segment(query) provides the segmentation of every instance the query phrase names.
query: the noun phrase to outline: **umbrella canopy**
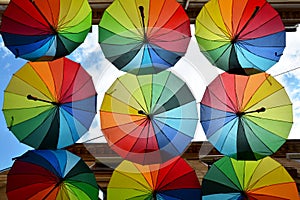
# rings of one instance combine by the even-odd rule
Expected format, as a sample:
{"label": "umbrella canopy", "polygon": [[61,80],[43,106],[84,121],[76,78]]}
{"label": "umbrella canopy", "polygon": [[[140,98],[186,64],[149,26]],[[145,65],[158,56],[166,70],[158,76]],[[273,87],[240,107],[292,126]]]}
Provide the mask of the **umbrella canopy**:
{"label": "umbrella canopy", "polygon": [[19,158],[17,158],[9,172],[7,178],[7,195],[8,199],[22,199],[27,200],[31,199],[58,200],[67,200],[98,199],[98,195],[99,189],[95,177],[93,173],[81,158],[65,150],[33,150],[27,152]]}
{"label": "umbrella canopy", "polygon": [[253,200],[257,199],[264,200],[274,200],[299,199],[296,183],[281,164],[269,157],[267,157],[258,161],[238,161],[228,157],[224,157],[213,164],[203,179],[202,186],[203,200],[213,200],[217,199],[228,200],[239,200],[246,199]]}
{"label": "umbrella canopy", "polygon": [[258,159],[272,154],[278,150],[288,137],[293,121],[292,104],[283,86],[270,75],[265,73],[261,73],[249,76],[246,76],[223,73],[214,79],[206,89],[201,104],[201,123],[208,140],[223,154],[237,159],[248,160]]}
{"label": "umbrella canopy", "polygon": [[149,200],[153,199],[166,200],[182,200],[201,199],[201,187],[196,174],[194,170],[187,164],[185,160],[179,157],[177,157],[163,164],[145,165],[141,165],[125,160],[115,169],[108,185],[107,194],[108,200],[123,199]]}
{"label": "umbrella canopy", "polygon": [[51,62],[28,62],[19,70],[12,77],[5,91],[4,96],[3,111],[6,121],[8,127],[21,142],[38,149],[51,149],[62,148],[74,144],[89,128],[93,120],[96,113],[96,93],[92,78],[83,68],[80,64],[72,61],[66,58],[62,58]]}
{"label": "umbrella canopy", "polygon": [[119,69],[123,71],[135,74],[150,74],[157,73],[167,68],[174,66],[181,57],[184,56],[191,38],[190,27],[190,21],[181,5],[175,0],[146,0],[142,1],[130,0],[115,0],[105,11],[99,24],[99,42],[105,57]]}
{"label": "umbrella canopy", "polygon": [[146,164],[161,163],[182,154],[188,146],[193,138],[198,121],[196,102],[186,83],[170,72],[166,71],[152,75],[137,76],[130,74],[126,74],[118,78],[106,92],[102,104],[100,112],[101,127],[110,147],[124,158],[137,163]]}
{"label": "umbrella canopy", "polygon": [[278,62],[282,54],[286,44],[285,37],[285,28],[279,15],[266,0],[210,0],[202,9],[196,19],[195,28],[196,28],[195,35],[200,49],[212,64],[225,71],[236,74],[251,74],[265,71]]}
{"label": "umbrella canopy", "polygon": [[90,30],[92,21],[92,12],[87,0],[11,0],[7,8],[2,16],[0,31],[6,46],[16,57],[20,57],[31,61],[42,60],[50,61],[68,55],[75,49],[85,40],[86,36]]}

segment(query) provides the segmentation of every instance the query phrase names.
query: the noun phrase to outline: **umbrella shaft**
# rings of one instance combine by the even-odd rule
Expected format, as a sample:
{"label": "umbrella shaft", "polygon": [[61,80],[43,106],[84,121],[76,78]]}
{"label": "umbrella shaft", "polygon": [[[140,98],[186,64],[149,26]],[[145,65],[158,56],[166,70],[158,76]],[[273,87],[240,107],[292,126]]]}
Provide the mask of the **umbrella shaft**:
{"label": "umbrella shaft", "polygon": [[145,19],[144,11],[144,7],[143,6],[139,6],[140,13],[142,20],[143,29],[144,35],[146,34],[145,29],[145,23],[144,19]]}
{"label": "umbrella shaft", "polygon": [[40,99],[29,94],[27,97],[28,100],[40,101],[43,102],[50,103],[54,105],[59,105],[59,103],[46,100],[42,99]]}
{"label": "umbrella shaft", "polygon": [[242,116],[246,114],[253,113],[257,112],[258,113],[267,111],[266,110],[266,108],[264,107],[262,107],[258,109],[253,111],[243,112],[238,112],[237,114],[238,116]]}

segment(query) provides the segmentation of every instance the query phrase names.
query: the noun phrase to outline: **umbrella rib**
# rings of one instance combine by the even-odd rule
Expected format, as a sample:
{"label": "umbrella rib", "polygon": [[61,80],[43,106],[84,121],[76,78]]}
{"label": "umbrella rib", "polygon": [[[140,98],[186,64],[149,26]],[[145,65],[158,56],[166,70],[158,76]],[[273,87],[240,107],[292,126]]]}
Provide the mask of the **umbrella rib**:
{"label": "umbrella rib", "polygon": [[[169,142],[169,145],[170,143],[177,152],[178,153],[180,153],[169,138],[166,136],[165,132],[161,129],[160,128],[156,122],[155,121],[154,119],[152,122],[152,124],[156,124],[155,125],[161,132]],[[180,134],[187,135],[185,134],[180,131],[176,129],[178,132],[178,133],[182,133]],[[173,128],[168,125],[168,124],[164,124],[170,128],[175,129]]]}
{"label": "umbrella rib", "polygon": [[[221,147],[220,151],[223,151],[223,148],[225,144],[227,139],[228,139],[229,135],[228,133],[220,146]],[[236,122],[234,122],[234,125],[233,123],[229,130],[228,132],[230,132],[238,122],[236,120]],[[224,125],[223,127],[222,125],[216,132],[215,130],[215,134],[217,131],[222,129],[225,125],[227,125],[230,121],[225,124]]]}
{"label": "umbrella rib", "polygon": [[[133,178],[125,172],[120,170],[121,169],[116,169],[116,173],[117,172],[122,175],[132,180],[138,184],[139,185],[146,189],[146,191],[148,191],[152,192],[153,191],[149,190],[149,188],[146,188],[148,187],[137,180]],[[134,188],[135,190],[140,191],[144,191],[139,189]],[[147,183],[148,183],[144,176],[142,176]],[[122,188],[120,187],[112,187],[115,188]],[[130,188],[132,188],[132,186],[127,186]],[[135,167],[138,171],[140,170]]]}
{"label": "umbrella rib", "polygon": [[[63,101],[65,99],[66,99],[76,93],[78,90],[73,93],[72,91],[71,94],[69,96],[65,97],[65,96],[71,89],[70,85],[71,86],[74,86],[74,83],[77,76],[80,68],[80,64],[78,63],[79,64],[75,64],[78,66],[75,73],[74,72],[74,77],[73,75],[71,83],[67,86],[67,90],[64,91],[64,93],[60,93],[62,92],[61,90],[59,94],[60,98],[59,100],[60,102]],[[82,85],[80,89],[79,87],[79,90],[88,82],[90,81],[91,77],[89,77],[89,79],[83,84]],[[62,84],[60,89],[64,87],[65,85],[65,81],[62,81]],[[69,74],[66,74],[64,71],[62,77]],[[63,69],[65,69],[66,66],[65,65]],[[73,68],[75,68],[74,66]],[[72,89],[74,89],[73,87]]]}
{"label": "umbrella rib", "polygon": [[[231,37],[233,34],[231,33],[233,32],[229,30],[232,30],[232,27],[228,27],[228,26],[225,22],[223,16],[221,12],[221,11],[220,9],[220,14],[222,18],[224,26],[226,27],[226,31],[228,32],[223,32],[228,34],[227,37]],[[218,1],[217,1],[219,9],[220,7],[220,2]],[[234,1],[232,1],[232,4],[234,4]],[[222,30],[221,28],[220,30]],[[211,15],[210,16],[211,18]],[[231,24],[232,26],[232,23]]]}
{"label": "umbrella rib", "polygon": [[[133,23],[132,22],[132,21],[129,16],[126,10],[121,2],[122,1],[119,1],[120,5],[122,8],[124,12],[128,18],[128,20],[129,18],[132,25],[133,25],[140,34],[144,36],[143,34],[137,26]],[[135,7],[137,8],[137,4]]]}
{"label": "umbrella rib", "polygon": [[[51,101],[53,97],[54,98],[53,96],[49,97],[45,92],[41,91],[40,90],[40,89],[35,86],[31,84],[25,80],[18,76],[18,74],[15,74],[14,77],[25,83],[25,84],[41,93],[42,94],[46,97],[50,99]],[[24,94],[18,94],[14,93],[11,91],[5,91],[5,92],[21,96],[24,96]],[[50,95],[51,93],[46,85],[47,90],[49,93]],[[37,72],[36,74],[40,77]]]}
{"label": "umbrella rib", "polygon": [[[177,12],[181,7],[180,6],[182,5],[178,5],[177,9],[176,7],[175,13],[174,11],[171,16],[169,16],[168,20],[158,28],[154,31],[156,32],[153,32],[154,29],[152,28],[149,34],[149,35],[157,33],[160,29],[161,28],[162,28],[174,17]],[[168,29],[171,30],[167,33],[161,34],[159,36],[165,35],[169,33],[169,32],[173,32],[176,29],[182,25],[187,21],[190,19],[187,18],[182,24],[178,24],[175,28],[174,26],[174,29]],[[158,21],[157,20],[153,26],[154,27],[156,27]],[[162,8],[165,6],[166,1],[164,1]],[[161,16],[161,11],[160,14],[158,17],[158,20]],[[165,28],[164,28],[164,30],[169,30]]]}
{"label": "umbrella rib", "polygon": [[[126,28],[123,24],[120,24],[118,25],[125,29],[129,32],[139,37],[133,39],[136,39],[134,40],[141,41],[141,39],[144,39],[140,36],[142,35],[137,35],[136,32],[132,31],[132,29],[130,29]],[[124,35],[124,34],[121,36],[118,34],[119,37],[128,38],[128,39],[132,39],[132,37],[127,37],[128,34]],[[106,14],[107,14],[112,18],[117,21],[109,12],[106,12]],[[101,26],[99,27],[106,30],[112,33],[114,33],[108,29]],[[137,27],[136,27],[135,31],[136,30],[140,31],[139,30]],[[112,45],[114,44],[109,44]]]}
{"label": "umbrella rib", "polygon": [[[263,163],[262,160],[260,160],[255,169],[251,175],[248,182],[247,183],[247,188],[251,188],[252,187],[262,179],[257,179],[256,181],[251,184],[253,185],[250,185],[250,183],[252,180],[255,174],[262,163]],[[266,173],[265,172],[264,176],[271,173],[275,170],[279,169],[279,168],[283,166],[279,165],[275,168],[274,168]]]}
{"label": "umbrella rib", "polygon": [[[271,48],[276,47],[284,47],[279,45],[278,46],[272,45],[274,46],[267,46],[256,44],[254,45],[247,41],[256,40],[254,39],[245,39],[247,40],[243,40],[239,41],[239,45],[237,46],[241,47],[246,50],[252,54],[256,56],[258,56],[262,58],[274,61],[277,61],[277,59],[274,59],[269,57],[265,57],[261,55],[257,54],[256,54],[252,51],[248,49],[245,45],[255,47],[260,47],[273,49]],[[283,54],[277,55],[277,52],[275,52],[275,56],[279,57]],[[246,57],[242,51],[240,51],[243,56]],[[252,62],[248,59],[246,58],[244,58],[248,60],[248,62]],[[257,65],[256,67],[260,69],[259,65],[258,67]],[[264,36],[261,38],[265,37],[267,36]],[[260,71],[264,71],[266,70],[262,70]]]}
{"label": "umbrella rib", "polygon": [[177,119],[192,120],[199,120],[196,118],[192,118],[186,117],[188,118],[175,117],[171,117],[159,116],[155,116],[155,119]]}
{"label": "umbrella rib", "polygon": [[[48,7],[51,13],[52,22],[53,20],[54,22],[54,17],[53,12],[50,5],[49,0],[47,0]],[[33,2],[35,0],[30,0]]]}
{"label": "umbrella rib", "polygon": [[[70,10],[72,2],[71,0],[69,6],[66,6],[68,9],[64,16],[65,17],[60,18],[59,25],[59,26],[63,26],[73,20],[73,17],[70,21],[66,21],[65,23],[65,20],[68,16],[70,12],[71,8]],[[81,5],[77,7],[80,9],[82,7],[83,1],[81,1]],[[79,10],[75,11],[78,13]]]}
{"label": "umbrella rib", "polygon": [[[27,26],[40,31],[42,30],[43,32],[42,31],[41,35],[52,35],[47,28],[46,26],[45,29],[41,29],[33,26],[31,26],[27,24],[25,25]],[[12,18],[6,16],[2,16],[2,22],[4,17],[5,19],[5,17],[12,21],[16,23],[20,23],[20,22]],[[36,20],[39,24],[44,26],[45,25]],[[6,33],[5,31],[1,31],[2,33]],[[14,34],[12,33],[7,33],[10,34]],[[40,41],[40,40],[37,40],[37,42]],[[45,40],[43,39],[45,38],[41,39],[42,40]],[[24,25],[23,23],[22,25]]]}
{"label": "umbrella rib", "polygon": [[[199,23],[209,31],[220,37],[225,38],[223,39],[228,39],[229,42],[229,37],[230,37],[226,31],[224,30],[219,26],[218,25],[214,20],[212,20],[210,21],[214,23],[214,25],[225,35],[220,35],[215,33],[215,32],[210,31],[210,29],[207,29],[207,28],[201,21],[197,20]],[[213,19],[211,14],[208,9],[207,9],[205,5],[203,6],[205,7],[203,7],[206,11],[208,14],[211,20],[212,19]]]}
{"label": "umbrella rib", "polygon": [[[143,90],[141,90],[141,91],[143,95],[142,96],[145,103],[147,113],[148,112],[152,111],[151,110],[151,106],[150,108],[147,107],[147,103]],[[139,85],[139,88],[142,88],[142,85],[139,78],[137,76],[136,79]],[[151,84],[151,98],[152,100],[152,96],[153,84]],[[143,108],[142,105],[141,107]],[[153,76],[152,77],[153,79]],[[124,86],[125,88],[125,85]]]}
{"label": "umbrella rib", "polygon": [[[176,159],[169,170],[168,170],[167,174],[163,174],[164,179],[161,181],[159,183],[156,187],[157,189],[160,188],[163,181],[175,167],[177,163],[178,164],[180,160],[181,159]],[[162,170],[159,170],[158,172],[158,176],[160,176]]]}
{"label": "umbrella rib", "polygon": [[[248,25],[251,20],[255,17],[260,8],[261,7],[257,6],[256,7],[254,11],[246,23],[241,29],[234,37],[233,41],[236,41],[240,35]],[[245,11],[248,5],[249,2],[249,0],[244,8],[242,13],[241,16],[244,16]],[[239,20],[239,22],[236,30],[239,30],[242,17]],[[268,2],[263,3],[265,4]],[[263,4],[262,7],[264,6]]]}
{"label": "umbrella rib", "polygon": [[[245,125],[250,129],[252,133],[255,133],[252,135],[254,135],[265,147],[265,148],[269,150],[269,151],[274,153],[262,140],[258,137],[257,137],[256,133],[248,123],[247,120],[242,119],[243,123],[243,125]],[[262,127],[261,128],[265,130],[267,130]],[[278,137],[280,137],[279,135]],[[250,147],[250,144],[249,145]]]}
{"label": "umbrella rib", "polygon": [[[14,4],[14,6],[19,7],[17,8],[25,12],[23,13],[26,13],[26,15],[27,15],[31,18],[33,19],[38,23],[46,28],[47,31],[48,29],[47,28],[49,27],[45,27],[43,23],[42,23],[37,20],[35,20],[37,19],[33,17],[28,13],[27,12],[27,10],[23,9],[23,7],[18,6],[20,5]],[[13,19],[7,16],[6,17],[13,21],[20,23],[20,22]],[[36,29],[37,28],[29,25],[31,24],[25,24],[27,25]],[[14,2],[9,2],[12,3]],[[2,17],[3,18],[5,15]],[[38,30],[40,30],[39,28]]]}
{"label": "umbrella rib", "polygon": [[[124,35],[124,34],[122,35],[116,35],[119,37],[132,40],[136,40],[136,42],[126,43],[127,45],[130,44],[134,44],[138,43],[139,44],[135,46],[140,46],[141,41],[141,37],[137,37],[135,38],[127,36],[129,34]],[[107,43],[105,43],[106,40],[102,41],[100,44],[101,46],[101,43],[108,44],[112,46],[120,46],[119,44]],[[100,28],[105,30],[111,33],[114,33],[109,30],[109,29],[102,27],[100,27]],[[127,29],[127,31],[136,35],[134,32],[129,29]],[[115,37],[117,36],[111,36],[111,38],[110,39]],[[123,25],[122,27],[124,27],[126,29]],[[139,36],[138,34],[137,36]]]}
{"label": "umbrella rib", "polygon": [[[262,117],[264,118],[252,115],[249,115],[250,117],[260,119],[265,119],[274,121],[283,122],[290,123],[294,123],[291,121],[281,120],[269,118]],[[279,108],[282,106],[277,106],[279,107],[272,107],[275,108]],[[268,110],[272,109],[273,108],[268,108]]]}
{"label": "umbrella rib", "polygon": [[[241,106],[243,103],[245,106],[244,105],[243,110],[247,104],[250,102],[253,97],[253,95],[251,95],[251,96],[248,100],[247,102],[242,102]],[[249,83],[250,79],[249,77],[247,80],[247,81],[244,91],[245,91],[248,85],[248,84],[252,85]],[[263,85],[264,81],[260,83],[257,87],[258,88],[259,88]],[[243,100],[244,98],[245,92],[243,94]],[[257,104],[254,104],[254,105],[249,108],[251,108],[255,105]],[[254,92],[257,92],[257,88],[256,91]],[[268,79],[267,76],[266,79]]]}
{"label": "umbrella rib", "polygon": [[[122,137],[115,141],[114,140],[114,144],[113,144],[114,146],[116,142],[117,144],[119,142],[126,137],[136,130],[138,127],[136,127],[136,128],[132,130],[128,133],[126,134]],[[147,122],[147,119],[142,119],[140,125],[141,125]],[[102,130],[110,129],[111,127],[103,129]],[[119,127],[117,126],[119,125],[115,126],[113,127]],[[131,123],[126,123],[129,124]],[[126,125],[125,123],[124,125]]]}
{"label": "umbrella rib", "polygon": [[[143,119],[138,119],[131,122],[125,123],[124,122],[121,126],[125,125],[125,126],[130,124],[134,122],[138,122],[141,121],[141,124],[144,123],[145,120],[146,122],[147,118],[141,118]],[[101,130],[106,130],[111,128],[113,127],[107,127],[109,128],[104,128]],[[118,127],[121,125],[114,125],[116,126],[112,126],[114,127]],[[132,115],[135,116],[140,116],[138,115]],[[135,130],[134,128],[133,130]]]}
{"label": "umbrella rib", "polygon": [[[272,199],[275,198],[279,200],[292,200],[290,198],[286,198],[281,196],[279,197],[275,195],[269,194],[270,195],[264,194],[255,194],[254,195],[259,197],[254,197],[251,195],[250,194],[252,200],[253,199],[258,200],[262,197],[270,197],[268,198],[272,197]],[[266,185],[265,187],[267,187]]]}
{"label": "umbrella rib", "polygon": [[[166,86],[170,80],[171,74],[172,73],[169,73],[167,78],[166,79],[164,86],[163,84],[163,89],[161,90],[159,98],[158,98],[154,104],[156,105],[154,106],[151,113],[155,113],[156,112],[157,108],[158,109],[161,107],[156,108],[158,107],[156,106],[157,102],[159,102],[161,99],[162,95],[167,87]],[[172,91],[172,96],[168,96],[170,97],[163,102],[164,104],[161,105],[163,105],[168,102],[174,95],[175,95],[177,94]],[[185,82],[180,88],[177,88],[177,91],[175,92],[177,92],[185,86],[186,86]],[[160,114],[158,113],[156,113],[156,114]]]}
{"label": "umbrella rib", "polygon": [[[219,169],[220,168],[216,166],[215,169],[216,169],[226,177],[231,184],[232,182],[232,185],[236,187],[236,188],[234,188],[230,186],[223,182],[219,182],[219,180],[213,179],[208,179],[204,177],[204,179],[206,179],[208,181],[213,182],[217,184],[222,185],[226,187],[229,187],[239,193],[241,192],[240,190],[236,190],[237,187],[237,189],[243,189],[240,184],[239,182],[239,185],[236,185],[223,171]],[[232,162],[230,162],[231,164],[232,166]]]}
{"label": "umbrella rib", "polygon": [[[14,190],[6,191],[9,192],[15,192],[20,189],[24,189],[24,186],[19,186],[19,187],[12,189]],[[29,186],[33,186],[37,184],[46,183],[44,182],[37,182],[32,184]],[[37,194],[35,193],[30,196],[27,197],[29,198],[33,196]],[[48,177],[50,176],[41,175],[44,177]],[[19,174],[17,175],[21,175],[23,174]],[[12,176],[14,175],[10,175],[8,176]],[[55,181],[56,183],[56,180],[52,180]],[[26,175],[25,172],[24,175]]]}
{"label": "umbrella rib", "polygon": [[[227,107],[228,108],[232,111],[234,111],[230,113],[236,113],[236,110],[233,106],[233,108],[229,106],[226,102],[222,101],[218,96],[218,95],[215,94],[213,90],[212,90],[208,87],[207,89],[209,90],[209,94],[214,96],[219,102],[220,103]],[[226,95],[232,104],[233,105],[234,105],[231,99],[231,97],[230,99],[226,91],[225,90],[223,83],[222,86],[226,94]],[[216,110],[221,110],[219,109],[218,109]],[[222,110],[220,111],[225,111],[223,110]],[[203,105],[205,105],[204,103]]]}
{"label": "umbrella rib", "polygon": [[[158,16],[156,21],[155,22],[153,26],[150,30],[149,35],[153,34],[153,32],[152,32],[154,27],[156,27],[159,17],[160,19],[162,9],[163,9],[166,3],[166,1],[163,1],[163,3],[161,7],[159,12],[159,16]],[[150,24],[146,25],[149,26],[149,25]],[[149,12],[150,14],[150,9]]]}
{"label": "umbrella rib", "polygon": [[[270,120],[279,122],[283,122],[290,123],[292,124],[294,122],[279,120],[271,119],[267,119]],[[250,116],[253,118],[262,119],[266,119],[268,118],[263,118],[254,116]],[[258,126],[260,126],[258,124],[249,119],[247,120],[249,120]],[[248,124],[246,125],[252,130]],[[281,136],[277,135],[278,137],[283,138]],[[255,133],[255,131],[253,131],[251,132]],[[269,133],[270,131],[267,130]],[[263,129],[265,130],[267,129]],[[283,139],[285,139],[284,137]]]}
{"label": "umbrella rib", "polygon": [[[243,34],[241,37],[243,37],[247,36],[247,35],[252,33],[256,31],[256,30],[260,28],[269,22],[278,17],[278,15],[276,15],[274,16],[267,21],[262,24],[255,29],[253,29],[253,30]],[[261,8],[265,7],[267,4],[266,2]]]}
{"label": "umbrella rib", "polygon": [[[237,76],[233,76],[234,80],[234,91],[236,99],[237,103],[236,101],[237,109],[237,113],[238,113],[242,110],[240,109],[244,109],[242,107],[245,95],[245,91],[249,83],[249,79],[250,79],[248,76],[245,84],[245,87],[243,89],[242,98],[240,99],[239,98],[237,94],[237,88],[239,84],[237,80]],[[241,101],[240,103],[239,100]]]}
{"label": "umbrella rib", "polygon": [[[227,176],[227,174],[223,174],[225,175],[226,175],[226,176],[236,187],[242,189],[240,190],[244,190],[243,185],[241,185],[240,180],[237,175],[238,174],[234,173],[235,177],[238,181],[238,183],[237,181],[238,185],[234,183],[232,179],[229,179],[231,178]],[[232,159],[234,158],[229,158],[230,164],[232,169],[236,172],[235,169],[234,165],[233,167]],[[243,172],[243,181],[244,183],[244,178],[245,174]]]}
{"label": "umbrella rib", "polygon": [[[124,84],[118,77],[118,79],[121,84],[126,90],[129,94],[132,94],[126,85],[127,84]],[[136,98],[134,95],[131,95],[132,98],[133,96],[133,98],[136,102],[137,103],[141,106],[141,108],[148,111],[146,107],[145,109],[141,104]],[[139,83],[138,77],[135,77],[137,81],[139,84],[140,87],[140,81]],[[123,102],[122,100],[119,99],[115,97],[117,99]],[[126,104],[128,104],[128,102],[124,102]],[[143,98],[146,98],[144,96],[143,94]],[[136,109],[138,108],[133,108]],[[132,107],[131,105],[130,107]]]}
{"label": "umbrella rib", "polygon": [[35,0],[30,0],[30,1],[35,8],[43,19],[44,19],[50,28],[53,34],[57,34],[57,30],[52,25],[41,11],[37,5],[36,6]]}
{"label": "umbrella rib", "polygon": [[[280,91],[281,90],[285,88],[283,87],[279,88],[279,89],[264,97],[264,99],[265,99],[271,96],[275,93]],[[256,104],[250,105],[252,106],[247,109],[250,109],[260,103],[263,99],[260,100],[255,103]],[[247,103],[244,105],[247,105],[253,97],[252,95],[251,97]],[[269,109],[269,107],[266,107],[266,109]],[[292,104],[288,104],[286,105],[290,105]],[[280,107],[279,105],[278,107]]]}
{"label": "umbrella rib", "polygon": [[[141,136],[143,132],[146,128],[146,127],[148,128],[147,135],[148,136],[149,136],[149,128],[150,120],[146,119],[142,122],[146,124],[144,125],[143,126],[143,127],[141,131],[139,132],[139,136]],[[139,143],[136,141],[139,141],[137,140],[141,138],[139,137],[138,137],[134,144],[131,148],[129,152],[135,152],[133,151],[134,147]],[[148,137],[147,138],[147,142],[145,148],[146,149],[147,149],[148,141]],[[131,133],[133,132],[132,130]]]}
{"label": "umbrella rib", "polygon": [[198,35],[196,35],[196,37],[201,38],[205,40],[215,41],[219,42],[223,42],[225,41],[230,42],[230,40],[226,34],[222,35],[218,34],[211,30],[206,26],[202,23],[202,21],[197,20],[197,22],[203,26],[206,30],[207,31],[211,33],[212,34],[216,35],[221,38],[222,38],[222,40],[220,39],[216,39],[212,40],[202,37]]}
{"label": "umbrella rib", "polygon": [[[73,184],[72,183],[72,182],[76,183],[80,181],[68,181],[69,185],[68,183],[69,186],[67,188],[65,182],[64,185],[67,191],[68,191],[74,195],[74,196],[78,197],[79,200],[81,198],[77,195],[76,194],[74,191],[74,190],[71,189],[71,187],[75,188],[81,191],[83,191],[82,187],[79,187]],[[93,187],[95,186],[93,185],[88,182],[83,182],[83,183]],[[92,200],[93,196],[92,198],[89,193],[85,192],[83,193],[85,194],[91,198]],[[78,174],[80,174],[79,172]],[[88,172],[87,174],[89,174]]]}
{"label": "umbrella rib", "polygon": [[[82,111],[92,113],[96,113],[96,111],[93,111],[81,108],[82,107],[78,108],[80,107],[74,107],[70,105],[66,104],[62,104],[63,107],[67,107],[73,109],[71,110],[75,110]],[[76,103],[78,101],[73,101],[73,103]],[[79,101],[81,101],[80,99]]]}
{"label": "umbrella rib", "polygon": [[[43,121],[40,122],[38,126],[36,126],[36,128],[31,132],[33,132],[39,128],[41,124],[42,126],[43,122],[44,124],[50,115],[51,117],[55,111],[56,113],[58,109],[57,107],[52,109],[50,110],[52,110]],[[31,135],[30,133],[27,137],[23,138],[23,140],[24,140],[30,136]],[[24,122],[29,121],[27,120],[21,123],[26,123]],[[51,122],[53,120],[52,118]]]}
{"label": "umbrella rib", "polygon": [[[184,174],[181,174],[180,177],[176,177],[178,178],[172,179],[171,183],[170,180],[166,185],[165,183],[162,187],[161,183],[162,185],[162,180],[160,183],[158,189],[159,187],[161,191],[164,187],[170,186],[168,185],[173,184],[173,182],[180,179],[185,176],[187,176],[191,174],[194,175],[195,173],[194,169],[193,171],[189,171]],[[166,174],[165,178],[167,176]],[[195,189],[197,188],[192,188],[194,189]],[[187,188],[190,189],[191,189],[191,188]]]}
{"label": "umbrella rib", "polygon": [[[159,54],[157,51],[158,48],[154,45],[153,44],[149,44],[152,48],[153,52],[154,51],[158,56]],[[159,58],[161,59],[170,65],[173,64],[171,63],[167,60],[161,57]],[[166,51],[171,52],[171,51],[164,49]],[[161,72],[157,70],[156,70],[156,72]],[[160,46],[159,48],[161,48]],[[175,53],[174,51],[173,53]],[[156,69],[155,67],[154,69]]]}
{"label": "umbrella rib", "polygon": [[[72,139],[73,143],[74,141],[74,143],[78,140],[74,138],[74,134],[75,134],[70,128],[68,125],[67,127],[69,131],[67,132],[71,133],[67,135],[71,135]],[[83,125],[78,119],[77,121],[75,117],[74,116],[73,120],[75,124],[76,122],[80,124],[87,129],[87,130],[84,131],[87,131],[89,129]],[[67,121],[67,119],[64,113],[65,112],[60,112],[60,116],[64,118],[65,121]],[[76,134],[78,137],[79,138],[83,135],[79,135],[83,133],[79,133],[78,129],[74,128],[76,129]],[[66,133],[66,131],[63,132]]]}

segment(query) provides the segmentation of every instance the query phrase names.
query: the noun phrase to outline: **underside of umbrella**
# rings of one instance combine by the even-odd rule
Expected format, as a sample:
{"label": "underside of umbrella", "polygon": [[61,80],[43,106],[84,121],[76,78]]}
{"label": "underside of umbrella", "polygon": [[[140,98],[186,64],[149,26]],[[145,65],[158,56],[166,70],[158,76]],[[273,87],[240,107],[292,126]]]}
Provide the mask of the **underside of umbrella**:
{"label": "underside of umbrella", "polygon": [[170,72],[166,71],[158,74],[152,75],[137,76],[129,74],[124,75],[118,78],[106,92],[100,111],[101,128],[111,148],[124,158],[136,162],[146,164],[164,162],[176,156],[181,155],[190,143],[194,135],[198,120],[196,104],[195,100],[186,83]]}
{"label": "underside of umbrella", "polygon": [[282,54],[286,44],[286,37],[285,28],[278,12],[265,0],[230,0],[226,1],[220,0],[212,0],[204,5],[196,19],[195,28],[195,35],[201,51],[212,64],[227,72],[235,74],[248,75],[265,71],[278,62]]}
{"label": "underside of umbrella", "polygon": [[84,41],[90,29],[92,21],[92,12],[87,0],[33,0],[11,0],[2,16],[0,31],[5,45],[16,57],[20,57],[31,61],[44,60],[48,61],[63,57],[70,54],[74,50]]}
{"label": "underside of umbrella", "polygon": [[208,140],[223,154],[237,159],[248,160],[255,160],[260,159],[268,155],[271,155],[279,149],[288,137],[293,123],[293,119],[292,104],[283,86],[274,78],[268,74],[262,73],[249,76],[236,75],[224,73],[217,77],[209,84],[203,96],[201,103],[201,123]]}
{"label": "underside of umbrella", "polygon": [[205,176],[204,176],[202,184],[203,200],[213,200],[217,199],[228,200],[255,199],[276,200],[299,199],[296,183],[281,164],[269,157],[267,157],[257,161],[238,161],[229,157],[225,157],[214,163]]}
{"label": "underside of umbrella", "polygon": [[22,200],[35,199],[72,199],[76,200],[87,199],[94,200],[98,199],[98,195],[99,189],[94,174],[84,162],[84,161],[77,156],[65,150],[34,150],[26,152],[23,156],[17,158],[9,172],[7,178],[7,188],[6,190],[8,199],[18,199]]}
{"label": "underside of umbrella", "polygon": [[177,157],[163,164],[147,165],[141,165],[124,160],[114,171],[108,186],[108,200],[121,199],[144,199],[177,200],[181,199],[182,200],[201,199],[201,187],[195,171],[180,157]]}
{"label": "underside of umbrella", "polygon": [[160,1],[152,0],[139,1],[129,0],[116,0],[106,9],[99,24],[99,42],[105,57],[119,69],[126,72],[140,75],[157,73],[175,65],[180,58],[184,56],[191,38],[190,27],[190,23],[189,19],[181,5],[175,0],[164,0]]}
{"label": "underside of umbrella", "polygon": [[81,66],[81,65],[66,58],[62,58],[51,62],[29,62],[14,74],[5,91],[4,96],[3,112],[9,129],[21,142],[38,149],[51,149],[62,148],[74,144],[90,127],[96,113],[96,99],[97,95],[95,89],[92,78]]}

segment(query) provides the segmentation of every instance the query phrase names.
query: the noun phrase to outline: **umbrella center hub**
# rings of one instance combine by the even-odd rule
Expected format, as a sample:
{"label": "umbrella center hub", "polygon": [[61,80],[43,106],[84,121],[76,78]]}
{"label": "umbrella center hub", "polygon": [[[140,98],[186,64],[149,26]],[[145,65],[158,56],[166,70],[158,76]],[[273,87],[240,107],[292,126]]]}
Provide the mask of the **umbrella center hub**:
{"label": "umbrella center hub", "polygon": [[247,113],[238,111],[236,114],[238,117],[241,117]]}
{"label": "umbrella center hub", "polygon": [[138,113],[139,114],[146,115],[147,117],[147,119],[151,120],[153,116],[152,114],[148,114],[144,111],[143,110],[139,110]]}

